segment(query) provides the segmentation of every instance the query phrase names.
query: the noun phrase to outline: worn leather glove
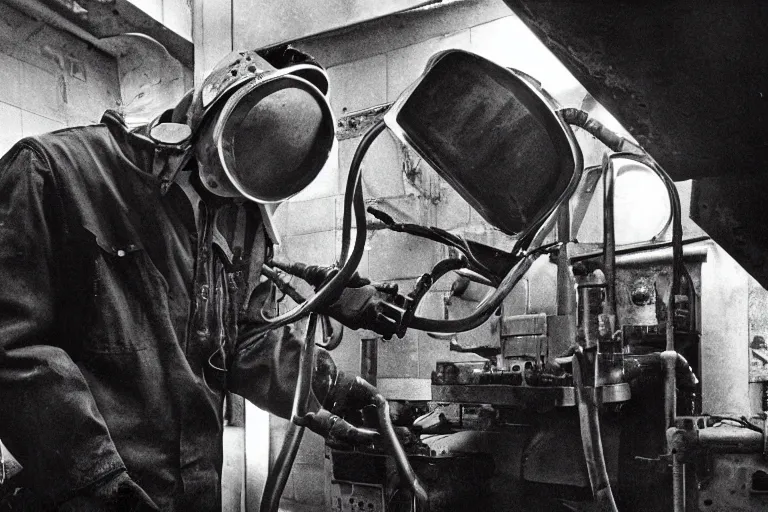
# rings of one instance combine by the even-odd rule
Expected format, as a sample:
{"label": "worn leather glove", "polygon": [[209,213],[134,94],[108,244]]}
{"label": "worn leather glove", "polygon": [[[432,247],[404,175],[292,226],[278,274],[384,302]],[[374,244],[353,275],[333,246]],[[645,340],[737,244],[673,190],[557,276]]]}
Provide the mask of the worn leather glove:
{"label": "worn leather glove", "polygon": [[358,329],[362,328],[374,331],[382,335],[386,339],[390,339],[397,331],[403,316],[404,310],[390,302],[393,298],[392,294],[381,291],[371,284],[354,288],[345,288],[336,300],[329,305],[324,307],[320,312],[334,318],[351,329]]}
{"label": "worn leather glove", "polygon": [[59,508],[60,512],[142,512],[159,511],[158,507],[142,488],[131,479],[127,472],[123,471],[89,488],[63,504]]}

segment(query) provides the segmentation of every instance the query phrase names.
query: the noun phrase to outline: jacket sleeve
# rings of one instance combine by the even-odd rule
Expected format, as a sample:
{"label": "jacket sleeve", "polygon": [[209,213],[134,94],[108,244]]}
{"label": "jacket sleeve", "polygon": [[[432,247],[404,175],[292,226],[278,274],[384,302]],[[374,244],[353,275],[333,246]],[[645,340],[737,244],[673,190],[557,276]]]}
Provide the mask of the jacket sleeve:
{"label": "jacket sleeve", "polygon": [[[297,337],[294,326],[288,326],[254,336],[241,335],[228,375],[228,386],[231,391],[244,397],[258,407],[283,418],[290,418],[298,374],[299,364],[303,341]],[[270,300],[268,283],[261,283],[254,292],[250,302],[249,313],[242,323],[243,327],[264,322],[259,320],[263,303]],[[320,403],[312,392],[308,409],[314,411],[320,408]],[[323,349],[315,349],[316,356],[322,355],[324,359],[331,359]]]}
{"label": "jacket sleeve", "polygon": [[49,164],[29,143],[21,142],[0,160],[0,296],[0,438],[22,465],[24,482],[46,500],[61,501],[107,475],[124,469],[124,464],[117,452],[85,379],[77,366],[57,341],[56,322],[58,300],[67,300],[56,286],[61,230],[61,205]]}

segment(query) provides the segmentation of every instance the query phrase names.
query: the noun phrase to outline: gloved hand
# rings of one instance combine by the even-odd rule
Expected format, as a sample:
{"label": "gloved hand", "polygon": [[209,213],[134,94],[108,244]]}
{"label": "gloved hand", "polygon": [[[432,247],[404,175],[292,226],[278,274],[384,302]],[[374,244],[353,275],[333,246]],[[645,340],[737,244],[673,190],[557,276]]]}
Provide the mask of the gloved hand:
{"label": "gloved hand", "polygon": [[380,437],[379,433],[374,430],[356,427],[352,425],[340,417],[325,409],[320,410],[307,416],[308,423],[307,427],[327,440],[330,445],[336,447],[343,447],[356,446],[373,443]]}
{"label": "gloved hand", "polygon": [[351,329],[358,329],[362,328],[372,330],[382,335],[385,339],[389,339],[396,333],[405,310],[389,302],[394,298],[391,293],[382,292],[373,285],[366,285],[361,287],[351,288],[345,288],[337,299],[329,305],[322,308],[320,312],[334,318]]}
{"label": "gloved hand", "polygon": [[142,488],[131,479],[127,472],[123,471],[89,488],[62,504],[59,508],[59,512],[142,512],[159,511],[158,507]]}

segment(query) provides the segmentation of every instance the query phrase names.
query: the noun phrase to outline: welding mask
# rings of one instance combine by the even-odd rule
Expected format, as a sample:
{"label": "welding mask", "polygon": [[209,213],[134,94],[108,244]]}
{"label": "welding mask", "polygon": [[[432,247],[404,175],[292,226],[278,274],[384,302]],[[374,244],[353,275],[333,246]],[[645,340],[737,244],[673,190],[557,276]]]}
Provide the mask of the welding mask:
{"label": "welding mask", "polygon": [[335,125],[327,97],[327,77],[323,69],[314,64],[293,64],[277,69],[256,51],[234,53],[225,58],[205,80],[200,90],[199,97],[193,98],[189,122],[197,137],[193,144],[202,183],[211,193],[225,197],[242,197],[258,203],[276,203],[287,199],[299,192],[312,182],[327,161],[334,141]]}
{"label": "welding mask", "polygon": [[151,126],[152,137],[160,144],[174,137],[166,134],[175,126],[186,129],[185,140],[174,141],[175,147],[186,147],[187,158],[194,157],[197,161],[201,183],[211,193],[221,197],[242,198],[259,204],[269,230],[269,218],[276,205],[298,193],[313,181],[328,160],[334,141],[335,124],[327,98],[328,80],[325,71],[307,55],[288,46],[265,51],[233,52],[222,60],[205,79],[200,87],[189,93],[174,110],[171,121]]}

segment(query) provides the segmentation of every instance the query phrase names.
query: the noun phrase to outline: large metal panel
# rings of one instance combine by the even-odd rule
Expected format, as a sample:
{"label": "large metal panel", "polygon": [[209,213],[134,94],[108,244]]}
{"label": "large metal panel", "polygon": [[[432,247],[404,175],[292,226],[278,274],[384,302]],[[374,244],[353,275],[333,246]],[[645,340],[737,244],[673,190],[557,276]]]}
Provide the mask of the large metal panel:
{"label": "large metal panel", "polygon": [[596,99],[610,111],[664,167],[675,180],[718,175],[739,175],[764,171],[768,156],[768,68],[765,64],[768,45],[768,3],[761,0],[746,0],[735,4],[727,0],[701,2],[693,0],[671,0],[664,2],[607,2],[595,0],[572,2],[557,0],[504,0],[553,52]]}

